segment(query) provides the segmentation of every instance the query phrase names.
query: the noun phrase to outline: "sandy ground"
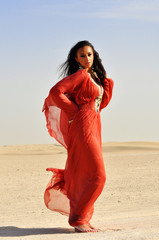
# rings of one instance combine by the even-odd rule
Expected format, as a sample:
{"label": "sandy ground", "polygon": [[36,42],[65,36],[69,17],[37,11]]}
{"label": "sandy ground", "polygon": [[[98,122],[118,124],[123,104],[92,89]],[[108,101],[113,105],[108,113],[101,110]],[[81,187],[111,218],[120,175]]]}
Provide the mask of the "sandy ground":
{"label": "sandy ground", "polygon": [[159,143],[147,142],[129,142],[127,143],[107,143],[103,144],[103,151],[107,175],[107,181],[103,192],[95,204],[95,210],[93,218],[91,222],[95,227],[99,227],[102,231],[97,233],[75,233],[73,228],[69,226],[67,217],[51,211],[46,208],[43,201],[43,193],[52,173],[44,171],[48,167],[64,168],[66,157],[66,152],[64,148],[58,145],[38,145],[4,146],[0,147],[0,238],[5,239],[44,239],[63,239],[70,240],[75,239],[124,240],[159,240]]}

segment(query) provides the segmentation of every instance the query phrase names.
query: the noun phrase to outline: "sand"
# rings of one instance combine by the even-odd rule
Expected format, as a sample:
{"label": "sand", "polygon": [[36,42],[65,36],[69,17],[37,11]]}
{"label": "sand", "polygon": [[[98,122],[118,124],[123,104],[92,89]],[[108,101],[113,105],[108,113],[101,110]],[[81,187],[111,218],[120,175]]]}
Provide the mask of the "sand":
{"label": "sand", "polygon": [[0,237],[3,239],[44,239],[63,239],[70,240],[74,239],[125,240],[159,240],[159,142],[119,142],[117,143],[103,143],[103,153],[105,162],[107,177],[107,181],[104,190],[95,205],[95,211],[91,222],[93,226],[100,228],[103,231],[96,233],[75,233],[73,228],[69,226],[67,217],[51,211],[46,208],[43,201],[43,193],[48,182],[52,174],[44,170],[49,167],[65,168],[66,152],[64,148],[58,144],[40,145],[30,145],[0,146],[0,153]]}

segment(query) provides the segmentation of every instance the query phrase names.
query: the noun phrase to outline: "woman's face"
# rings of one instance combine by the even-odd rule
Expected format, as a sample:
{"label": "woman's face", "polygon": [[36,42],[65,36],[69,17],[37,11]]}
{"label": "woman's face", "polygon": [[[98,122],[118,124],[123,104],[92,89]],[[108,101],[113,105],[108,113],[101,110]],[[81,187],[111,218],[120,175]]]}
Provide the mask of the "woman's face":
{"label": "woman's face", "polygon": [[77,55],[75,59],[83,68],[84,69],[88,72],[91,72],[91,68],[93,64],[94,57],[93,50],[90,46],[85,46],[81,48],[80,47],[77,51],[77,54],[75,55]]}

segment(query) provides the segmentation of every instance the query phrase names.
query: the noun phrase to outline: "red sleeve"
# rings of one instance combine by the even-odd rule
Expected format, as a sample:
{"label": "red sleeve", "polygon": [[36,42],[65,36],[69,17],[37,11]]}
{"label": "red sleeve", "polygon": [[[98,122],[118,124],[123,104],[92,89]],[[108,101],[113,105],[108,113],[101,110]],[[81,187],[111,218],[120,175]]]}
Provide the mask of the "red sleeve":
{"label": "red sleeve", "polygon": [[56,103],[57,107],[61,108],[63,110],[67,113],[71,114],[75,114],[79,109],[77,104],[69,99],[66,95],[67,94],[71,94],[77,85],[79,85],[83,80],[83,73],[81,69],[73,74],[70,75],[66,77],[57,83],[50,91],[50,95],[55,103]]}
{"label": "red sleeve", "polygon": [[114,84],[113,80],[109,78],[105,78],[107,79],[104,79],[103,83],[104,91],[102,101],[100,107],[100,109],[105,108],[107,106],[111,99],[112,95],[113,88]]}

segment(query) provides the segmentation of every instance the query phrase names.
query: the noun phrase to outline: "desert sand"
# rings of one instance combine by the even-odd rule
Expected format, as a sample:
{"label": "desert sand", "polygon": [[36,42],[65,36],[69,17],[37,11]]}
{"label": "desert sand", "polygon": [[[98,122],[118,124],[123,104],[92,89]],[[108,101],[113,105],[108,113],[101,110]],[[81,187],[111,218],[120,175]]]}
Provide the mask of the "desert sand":
{"label": "desert sand", "polygon": [[91,223],[92,225],[101,229],[101,232],[95,233],[75,233],[73,228],[69,226],[67,217],[51,211],[46,208],[43,201],[43,194],[46,186],[51,177],[51,173],[44,170],[48,167],[64,168],[66,159],[66,152],[64,148],[58,144],[40,145],[22,145],[0,146],[0,231],[0,237],[7,240],[10,239],[46,239],[69,240],[76,239],[87,240],[91,239],[122,240],[159,240],[159,142],[118,142],[116,143],[103,143],[103,153],[107,175],[107,179],[105,187],[101,195],[95,205],[95,211]]}

